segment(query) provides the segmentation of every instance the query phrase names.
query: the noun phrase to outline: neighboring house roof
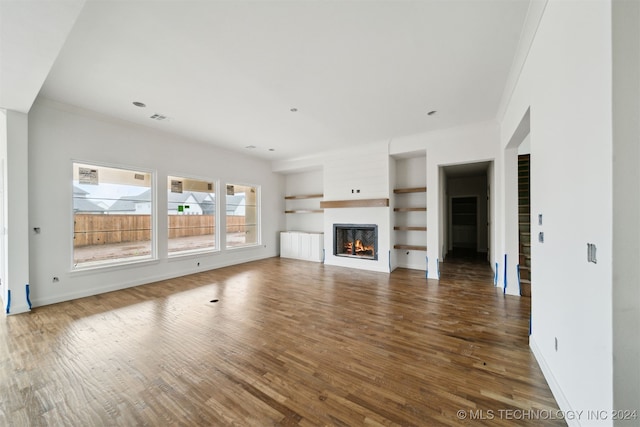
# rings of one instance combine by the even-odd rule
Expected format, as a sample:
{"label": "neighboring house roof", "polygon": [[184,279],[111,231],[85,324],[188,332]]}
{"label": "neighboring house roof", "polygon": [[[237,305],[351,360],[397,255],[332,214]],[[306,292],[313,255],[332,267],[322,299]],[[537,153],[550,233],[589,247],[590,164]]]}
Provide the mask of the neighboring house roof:
{"label": "neighboring house roof", "polygon": [[86,197],[87,193],[88,194],[90,193],[74,185],[73,188],[73,196],[76,197]]}
{"label": "neighboring house roof", "polygon": [[109,208],[109,212],[132,212],[136,210],[136,203],[140,203],[151,202],[151,190],[149,189],[138,195],[132,196],[124,196],[119,199]]}
{"label": "neighboring house roof", "polygon": [[94,213],[103,213],[107,210],[105,208],[97,204],[86,198],[88,192],[78,187],[74,186],[73,189],[73,206],[74,212],[83,213],[81,212]]}
{"label": "neighboring house roof", "polygon": [[194,197],[200,206],[202,210],[204,215],[211,215],[215,214],[216,207],[215,196],[205,192],[192,192]]}
{"label": "neighboring house roof", "polygon": [[168,202],[171,203],[183,203],[188,199],[191,194],[192,193],[187,192],[179,193],[169,192],[168,197]]}
{"label": "neighboring house roof", "polygon": [[[178,205],[187,203],[190,197],[200,206],[204,214],[214,214],[216,205],[215,194],[212,198],[211,193],[197,192],[173,193],[169,191],[168,200],[170,210],[176,210]],[[147,190],[139,195],[120,197],[109,209],[110,212],[132,212],[136,210],[136,203],[151,202],[151,190]],[[226,214],[231,215],[240,215],[244,214],[245,204],[245,194],[237,194],[232,196],[226,196]]]}
{"label": "neighboring house roof", "polygon": [[177,206],[182,204],[193,203],[199,205],[203,213],[203,214],[210,215],[215,213],[215,200],[209,193],[203,192],[193,192],[175,193],[169,192],[168,200],[169,210],[177,210]]}
{"label": "neighboring house roof", "polygon": [[245,195],[243,194],[238,194],[234,195],[226,195],[226,211],[227,215],[235,215],[244,214],[245,202],[244,203]]}
{"label": "neighboring house roof", "polygon": [[210,204],[214,204],[215,206],[215,193],[213,196],[211,193],[201,192],[192,192],[193,195],[199,204],[205,203]]}
{"label": "neighboring house roof", "polygon": [[73,202],[73,206],[74,212],[81,213],[81,212],[94,213],[103,213],[107,210],[105,208],[89,200],[81,198],[74,198]]}

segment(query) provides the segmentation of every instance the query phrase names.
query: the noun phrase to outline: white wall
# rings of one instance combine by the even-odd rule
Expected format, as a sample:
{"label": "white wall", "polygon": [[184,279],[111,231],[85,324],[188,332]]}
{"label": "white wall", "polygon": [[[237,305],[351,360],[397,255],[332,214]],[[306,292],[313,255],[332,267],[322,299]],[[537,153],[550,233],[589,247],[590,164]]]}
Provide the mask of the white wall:
{"label": "white wall", "polygon": [[5,110],[0,109],[0,311],[6,314],[7,289],[6,270],[8,251],[7,253],[8,239],[5,230],[7,226],[6,221],[7,216],[6,209],[7,204],[6,195],[7,194],[6,179],[7,135],[7,118]]}
{"label": "white wall", "polygon": [[[29,227],[40,227],[42,233],[30,235],[30,270],[33,305],[42,305],[224,266],[278,255],[278,231],[284,229],[284,178],[271,171],[270,163],[213,148],[207,144],[185,140],[175,136],[113,119],[91,112],[39,99],[29,113]],[[166,253],[167,219],[163,209],[158,208],[157,235],[160,260],[133,266],[84,271],[71,271],[72,230],[71,169],[72,160],[101,163],[154,170],[158,185],[157,206],[166,206],[167,191],[161,191],[169,176],[195,176],[218,181],[223,192],[225,183],[243,183],[261,185],[262,246],[219,251],[213,254],[168,258]],[[60,282],[52,283],[53,276],[59,277]],[[224,230],[220,230],[221,240],[224,243]]]}
{"label": "white wall", "polygon": [[28,219],[25,213],[28,209],[29,180],[28,173],[29,168],[28,161],[28,119],[26,114],[13,111],[3,111],[0,117],[1,124],[0,129],[0,154],[3,165],[2,220],[3,258],[2,262],[4,269],[2,296],[3,302],[3,313],[6,313],[8,304],[10,315],[28,311],[29,307],[27,299],[26,286],[30,283],[29,268],[29,226]]}
{"label": "white wall", "polygon": [[[530,107],[531,193],[532,215],[543,214],[543,226],[532,220],[532,236],[544,231],[545,243],[532,242],[532,328],[531,345],[562,410],[610,410],[612,406],[612,346],[611,295],[612,259],[611,236],[612,227],[611,54],[611,11],[609,2],[549,1],[524,66],[501,121],[502,156],[507,157],[517,150],[507,145]],[[598,247],[598,264],[586,263],[586,245],[589,241]],[[506,167],[501,170],[505,187],[515,178],[515,172]],[[595,425],[594,420],[568,420],[575,425]],[[509,220],[502,218],[504,238],[511,230]],[[611,417],[598,425],[612,425]]]}
{"label": "white wall", "polygon": [[[640,275],[640,202],[640,84],[640,2],[615,0],[612,5],[613,21],[613,266],[613,372],[614,378],[613,403],[615,410],[639,409],[640,403],[640,287],[637,282]],[[617,424],[627,426],[637,425],[638,420],[629,420]]]}
{"label": "white wall", "polygon": [[347,148],[343,150],[331,152],[324,160],[324,200],[339,200],[389,198],[389,171],[388,148],[387,142],[377,142],[364,145]]}
{"label": "white wall", "polygon": [[[324,210],[325,264],[384,272],[390,272],[391,231],[390,224],[390,207],[363,207],[359,208],[332,208]],[[389,198],[390,166],[388,150],[388,144],[384,141],[361,146],[351,147],[340,151],[332,152],[330,156],[325,157],[323,168],[324,174],[324,201]],[[378,224],[378,260],[357,259],[346,257],[338,257],[333,255],[333,227],[334,223],[363,224]]]}

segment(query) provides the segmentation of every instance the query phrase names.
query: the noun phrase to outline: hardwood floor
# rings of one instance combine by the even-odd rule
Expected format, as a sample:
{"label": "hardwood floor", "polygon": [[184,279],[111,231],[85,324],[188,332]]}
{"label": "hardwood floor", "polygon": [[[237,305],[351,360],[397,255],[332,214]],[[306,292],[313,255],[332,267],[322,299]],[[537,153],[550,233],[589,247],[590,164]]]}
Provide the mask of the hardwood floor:
{"label": "hardwood floor", "polygon": [[442,263],[442,281],[426,280],[422,271],[402,270],[387,274],[351,270],[303,261],[273,258],[35,309],[27,314],[11,316],[0,323],[0,425],[16,426],[169,425],[306,426],[329,425],[343,426],[376,425],[426,426],[447,425],[567,425],[561,420],[548,419],[559,410],[528,346],[528,306],[518,297],[505,296],[492,285],[492,271],[484,264],[473,263],[461,268],[455,263]]}

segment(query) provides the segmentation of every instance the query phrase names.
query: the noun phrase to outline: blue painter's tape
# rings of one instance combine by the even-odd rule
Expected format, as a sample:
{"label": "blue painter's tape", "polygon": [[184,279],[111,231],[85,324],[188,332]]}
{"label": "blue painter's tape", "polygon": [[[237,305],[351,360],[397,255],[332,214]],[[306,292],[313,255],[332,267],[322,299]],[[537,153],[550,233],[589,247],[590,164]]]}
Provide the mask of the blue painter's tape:
{"label": "blue painter's tape", "polygon": [[440,279],[439,261],[439,260],[440,259],[436,258],[436,266],[437,278]]}
{"label": "blue painter's tape", "polygon": [[497,261],[495,264],[495,271],[494,282],[494,286],[496,286],[498,285],[499,271],[499,265]]}
{"label": "blue painter's tape", "polygon": [[507,254],[505,254],[504,259],[504,284],[503,293],[506,294],[507,284]]}
{"label": "blue painter's tape", "polygon": [[30,285],[28,284],[26,284],[26,298],[30,311],[32,307],[32,304],[30,300]]}
{"label": "blue painter's tape", "polygon": [[428,261],[428,257],[425,257],[426,261],[426,267],[425,274],[425,278],[428,278],[428,265],[429,267]]}
{"label": "blue painter's tape", "polygon": [[532,316],[530,312],[529,328],[529,336],[533,335],[532,334]]}
{"label": "blue painter's tape", "polygon": [[391,251],[389,251],[389,259],[388,257],[389,263],[389,270],[391,273]]}
{"label": "blue painter's tape", "polygon": [[322,262],[323,264],[325,261],[325,255],[326,257],[325,253],[325,249],[323,249]]}
{"label": "blue painter's tape", "polygon": [[6,314],[8,314],[10,313],[11,297],[11,290],[7,290],[7,301],[6,310]]}
{"label": "blue painter's tape", "polygon": [[519,292],[520,296],[522,294],[521,289],[522,289],[521,286],[520,269],[520,265],[518,263],[516,266],[517,278],[518,282]]}

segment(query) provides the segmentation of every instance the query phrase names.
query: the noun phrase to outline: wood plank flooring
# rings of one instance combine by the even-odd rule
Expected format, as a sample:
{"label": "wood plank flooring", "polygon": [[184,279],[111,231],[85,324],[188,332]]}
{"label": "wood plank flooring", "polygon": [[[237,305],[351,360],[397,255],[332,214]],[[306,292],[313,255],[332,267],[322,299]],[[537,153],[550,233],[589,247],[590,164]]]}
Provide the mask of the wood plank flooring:
{"label": "wood plank flooring", "polygon": [[273,258],[35,309],[0,321],[0,426],[219,426],[317,426],[322,425],[349,426],[566,425],[563,420],[537,419],[535,414],[555,414],[558,408],[527,344],[529,308],[519,297],[505,296],[492,285],[492,274],[486,265],[442,263],[443,280],[425,280],[424,272],[400,269],[390,275],[360,271],[295,260]]}

